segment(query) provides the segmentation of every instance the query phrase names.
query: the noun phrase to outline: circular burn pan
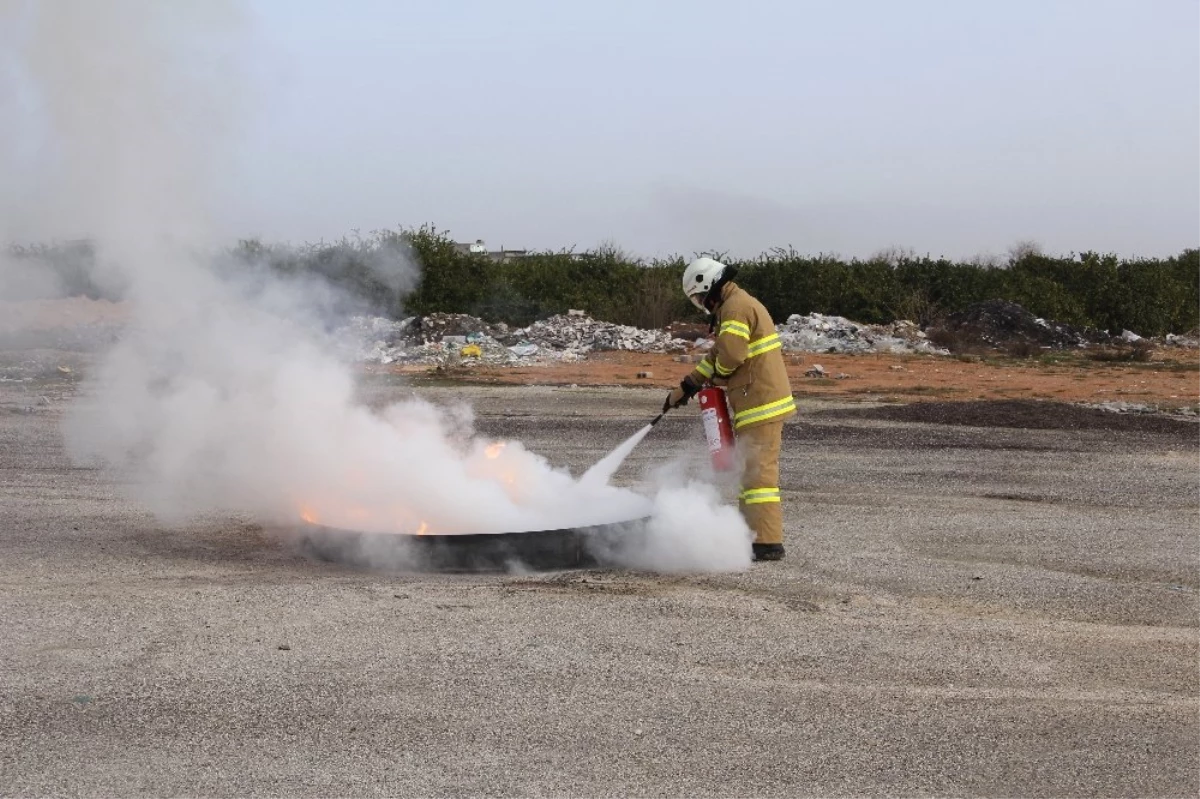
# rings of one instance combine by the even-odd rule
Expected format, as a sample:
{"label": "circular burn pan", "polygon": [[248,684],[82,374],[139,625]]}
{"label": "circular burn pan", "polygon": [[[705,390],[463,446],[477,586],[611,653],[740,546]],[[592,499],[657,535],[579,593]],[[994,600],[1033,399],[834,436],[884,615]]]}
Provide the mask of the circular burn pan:
{"label": "circular burn pan", "polygon": [[358,568],[387,571],[484,572],[505,572],[523,569],[537,571],[601,567],[611,564],[611,554],[627,547],[645,532],[646,517],[609,524],[552,530],[460,535],[424,535],[364,532],[307,524],[298,531],[301,550],[320,560],[341,563]]}

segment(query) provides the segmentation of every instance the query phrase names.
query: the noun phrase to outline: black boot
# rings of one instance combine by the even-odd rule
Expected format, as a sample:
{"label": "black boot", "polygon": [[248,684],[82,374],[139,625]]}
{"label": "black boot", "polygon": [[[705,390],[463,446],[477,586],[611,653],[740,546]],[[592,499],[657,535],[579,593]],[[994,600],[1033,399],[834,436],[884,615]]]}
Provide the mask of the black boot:
{"label": "black boot", "polygon": [[775,561],[782,560],[785,556],[785,547],[781,544],[764,544],[752,543],[753,557],[753,561]]}

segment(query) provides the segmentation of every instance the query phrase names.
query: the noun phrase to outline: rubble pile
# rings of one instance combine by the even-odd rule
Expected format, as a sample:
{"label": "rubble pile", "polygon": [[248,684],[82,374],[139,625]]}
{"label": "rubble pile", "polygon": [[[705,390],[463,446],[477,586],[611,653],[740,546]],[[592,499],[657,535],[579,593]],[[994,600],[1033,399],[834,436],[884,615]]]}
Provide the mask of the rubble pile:
{"label": "rubble pile", "polygon": [[470,363],[505,366],[532,365],[545,359],[530,357],[538,354],[538,347],[522,346],[508,347],[491,336],[483,333],[473,333],[466,335],[447,335],[438,340],[425,340],[411,327],[390,339],[384,338],[360,340],[357,345],[348,344],[344,351],[354,360],[382,365],[399,364],[412,364],[445,366]]}
{"label": "rubble pile", "polygon": [[832,353],[883,352],[949,354],[945,351],[930,342],[914,323],[907,321],[898,321],[888,325],[869,325],[856,323],[839,316],[830,316],[815,313],[807,315],[793,314],[783,323],[776,326],[785,350],[794,351]]}
{"label": "rubble pile", "polygon": [[411,317],[403,320],[397,321],[384,317],[355,316],[350,318],[347,324],[334,332],[334,338],[344,354],[355,360],[371,363],[389,364],[397,360],[397,353],[404,350],[406,345],[406,336],[415,319]]}
{"label": "rubble pile", "polygon": [[1162,342],[1167,346],[1191,349],[1200,349],[1200,333],[1192,330],[1189,334],[1183,335],[1167,334]]}
{"label": "rubble pile", "polygon": [[529,365],[548,362],[577,361],[593,351],[680,352],[687,350],[691,343],[660,330],[647,330],[595,320],[580,311],[538,321],[525,328],[512,329],[503,323],[492,324],[470,315],[438,313],[397,322],[379,317],[356,317],[341,332],[354,359],[379,364],[406,363],[445,365],[479,363],[491,365]]}
{"label": "rubble pile", "polygon": [[408,339],[424,343],[437,342],[448,336],[459,336],[464,337],[481,336],[503,341],[509,334],[508,325],[502,322],[491,324],[479,318],[465,314],[445,313],[439,312],[415,319],[411,326]]}
{"label": "rubble pile", "polygon": [[363,340],[378,341],[388,345],[394,345],[405,340],[416,321],[416,317],[411,317],[398,321],[383,317],[377,317],[356,316],[350,318],[346,326],[339,331],[344,334],[355,336]]}
{"label": "rubble pile", "polygon": [[592,351],[683,352],[689,347],[689,342],[683,339],[676,338],[666,331],[645,329],[599,321],[579,312],[574,312],[564,315],[558,315],[535,322],[528,327],[515,331],[512,335],[544,348],[584,355]]}
{"label": "rubble pile", "polygon": [[[389,364],[465,365],[474,364],[518,366],[580,360],[593,352],[686,353],[676,359],[694,362],[714,344],[707,325],[676,323],[664,330],[644,329],[596,320],[581,311],[569,311],[518,329],[465,314],[438,313],[396,321],[379,317],[355,317],[341,330],[351,357],[368,363]],[[1011,350],[1015,346],[1061,349],[1105,345],[1135,345],[1146,340],[1128,330],[1118,336],[1037,318],[1016,303],[991,299],[951,315],[927,334],[909,320],[883,325],[860,324],[839,316],[793,314],[776,327],[784,349],[791,352],[844,353],[951,354],[941,343],[959,351],[968,346]],[[1185,336],[1170,335],[1152,342],[1167,346],[1197,348],[1200,344],[1194,331]]]}
{"label": "rubble pile", "polygon": [[1007,349],[1020,345],[1032,345],[1054,349],[1085,348],[1091,345],[1109,343],[1111,338],[1106,332],[1092,329],[1078,329],[1066,324],[1038,318],[1018,304],[996,299],[973,304],[963,311],[951,314],[932,333],[939,338],[952,338],[963,344]]}

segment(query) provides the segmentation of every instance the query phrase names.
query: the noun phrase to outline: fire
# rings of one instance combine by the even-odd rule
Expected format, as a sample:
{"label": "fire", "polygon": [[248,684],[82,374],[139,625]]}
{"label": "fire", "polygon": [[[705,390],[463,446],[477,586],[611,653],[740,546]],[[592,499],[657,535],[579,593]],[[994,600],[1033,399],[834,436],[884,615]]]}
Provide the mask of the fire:
{"label": "fire", "polygon": [[[308,524],[377,531],[413,531],[417,535],[429,535],[432,527],[426,519],[418,521],[409,510],[399,507],[381,509],[379,513],[373,513],[370,509],[355,505],[333,506],[311,500],[299,506],[298,511],[299,518]],[[385,519],[391,520],[390,524],[384,522]]]}
{"label": "fire", "polygon": [[[348,471],[345,476],[343,491],[296,497],[296,513],[304,523],[339,529],[424,535],[453,533],[453,523],[441,517],[432,518],[438,529],[433,529],[428,518],[421,518],[428,510],[408,503],[372,497],[369,492],[359,490],[368,479],[361,471]],[[519,444],[511,450],[507,441],[496,440],[474,450],[467,464],[471,479],[499,484],[514,502],[521,502],[526,491],[521,490],[524,479],[524,454]]]}
{"label": "fire", "polygon": [[[518,476],[513,464],[502,464],[499,469],[489,468],[484,471],[485,476],[511,488],[516,487],[518,480]],[[488,460],[497,460],[506,449],[508,442],[504,441],[495,441],[483,448],[483,453]]]}

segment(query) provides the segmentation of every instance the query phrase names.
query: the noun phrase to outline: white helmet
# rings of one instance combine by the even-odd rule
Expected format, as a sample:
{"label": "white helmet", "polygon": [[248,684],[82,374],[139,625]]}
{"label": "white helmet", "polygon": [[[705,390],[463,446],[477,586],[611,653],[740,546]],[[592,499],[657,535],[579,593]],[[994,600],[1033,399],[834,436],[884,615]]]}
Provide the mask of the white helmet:
{"label": "white helmet", "polygon": [[704,305],[704,299],[712,288],[723,275],[727,268],[725,264],[708,257],[702,257],[693,261],[686,267],[682,280],[683,292],[696,307],[708,313],[708,309]]}

